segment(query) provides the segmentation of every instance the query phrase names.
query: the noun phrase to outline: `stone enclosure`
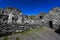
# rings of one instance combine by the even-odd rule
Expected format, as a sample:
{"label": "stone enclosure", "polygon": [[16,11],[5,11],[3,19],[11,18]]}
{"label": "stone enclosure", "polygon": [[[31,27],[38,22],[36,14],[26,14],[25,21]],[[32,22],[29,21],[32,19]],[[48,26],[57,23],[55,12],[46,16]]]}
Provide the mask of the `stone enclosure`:
{"label": "stone enclosure", "polygon": [[42,28],[42,26],[46,27],[44,26],[56,29],[59,29],[60,28],[59,24],[60,26],[60,8],[57,7],[52,9],[53,10],[50,10],[48,14],[46,14],[43,12],[42,12],[39,14],[35,16],[36,17],[32,19],[28,18],[30,16],[23,15],[21,11],[17,9],[10,7],[6,7],[8,8],[0,9],[0,34],[6,34],[19,32],[23,32],[25,30],[33,28],[31,29],[33,29],[37,28],[41,26]]}

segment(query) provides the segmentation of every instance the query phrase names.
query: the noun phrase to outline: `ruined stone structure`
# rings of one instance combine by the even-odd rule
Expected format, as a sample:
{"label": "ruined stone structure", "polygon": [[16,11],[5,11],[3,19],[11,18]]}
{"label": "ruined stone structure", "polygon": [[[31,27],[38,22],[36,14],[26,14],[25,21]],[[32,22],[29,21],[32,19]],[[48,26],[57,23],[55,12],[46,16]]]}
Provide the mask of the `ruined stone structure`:
{"label": "ruined stone structure", "polygon": [[50,27],[55,29],[59,29],[60,21],[60,8],[57,7],[52,9],[53,10],[50,10],[48,14],[46,14],[43,12],[42,12],[37,15],[36,16],[36,17],[32,19],[28,18],[28,16],[21,14],[23,13],[19,10],[11,7],[6,7],[8,8],[0,9],[0,33],[12,33],[21,32],[27,29],[33,28],[37,28],[41,26],[43,26]]}
{"label": "ruined stone structure", "polygon": [[[23,30],[23,29],[22,25],[21,27],[18,25],[21,24],[22,24],[22,20],[23,20],[21,11],[20,11],[16,9],[11,7],[6,7],[8,8],[0,9],[0,33],[6,33],[13,32],[13,33]],[[20,29],[18,28],[22,28]]]}
{"label": "ruined stone structure", "polygon": [[57,8],[53,8],[53,9],[49,11],[49,13],[45,15],[43,19],[44,25],[45,26],[50,27],[56,29],[58,29],[60,24],[60,8],[56,7]]}
{"label": "ruined stone structure", "polygon": [[[27,29],[33,28],[37,28],[35,27],[40,26],[35,24],[34,26],[34,20],[32,19],[27,18],[28,16],[21,14],[23,13],[19,10],[11,7],[6,7],[8,8],[0,9],[0,34],[6,33],[9,34],[7,33],[12,33],[21,32]],[[32,24],[33,24],[33,25],[32,26]]]}

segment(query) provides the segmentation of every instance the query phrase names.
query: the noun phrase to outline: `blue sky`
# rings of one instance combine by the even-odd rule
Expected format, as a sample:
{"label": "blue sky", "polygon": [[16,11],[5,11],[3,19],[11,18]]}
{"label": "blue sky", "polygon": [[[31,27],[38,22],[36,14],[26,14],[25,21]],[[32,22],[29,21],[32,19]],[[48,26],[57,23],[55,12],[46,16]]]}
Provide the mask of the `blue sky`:
{"label": "blue sky", "polygon": [[23,14],[28,15],[35,15],[42,11],[46,12],[47,14],[48,12],[51,8],[58,6],[56,7],[60,7],[60,0],[0,0],[0,8],[4,8],[10,6],[18,9],[22,11]]}

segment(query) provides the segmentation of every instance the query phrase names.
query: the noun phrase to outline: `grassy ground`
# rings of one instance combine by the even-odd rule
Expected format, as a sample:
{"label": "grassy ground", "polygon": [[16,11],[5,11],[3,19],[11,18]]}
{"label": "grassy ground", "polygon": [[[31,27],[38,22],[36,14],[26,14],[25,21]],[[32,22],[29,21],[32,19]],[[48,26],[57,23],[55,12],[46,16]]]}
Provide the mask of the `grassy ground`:
{"label": "grassy ground", "polygon": [[43,27],[40,27],[35,29],[31,29],[25,30],[25,31],[20,33],[20,34],[25,35],[28,33],[37,32],[43,29]]}
{"label": "grassy ground", "polygon": [[[8,36],[8,39],[11,40],[60,40],[60,35],[56,34],[53,30],[53,29],[46,27],[40,27],[36,29],[25,30],[24,32],[18,33]],[[3,40],[3,38],[0,38],[0,40]]]}
{"label": "grassy ground", "polygon": [[[40,28],[32,29],[28,29],[22,32],[17,32],[16,34],[20,34],[24,35],[28,33],[37,32],[43,29],[43,27],[38,27]],[[12,35],[6,35],[9,36],[16,35],[14,34],[10,34]],[[5,37],[6,37],[6,36],[2,36]]]}

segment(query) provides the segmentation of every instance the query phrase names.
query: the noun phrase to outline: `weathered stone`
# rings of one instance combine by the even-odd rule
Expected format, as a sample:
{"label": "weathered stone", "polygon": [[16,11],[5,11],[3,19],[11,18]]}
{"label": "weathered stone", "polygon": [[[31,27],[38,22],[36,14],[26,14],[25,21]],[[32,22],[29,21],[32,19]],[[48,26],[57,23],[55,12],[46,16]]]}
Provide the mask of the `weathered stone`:
{"label": "weathered stone", "polygon": [[51,21],[52,21],[53,27],[53,28],[58,29],[60,27],[58,26],[60,23],[60,8],[56,7],[57,8],[53,8],[50,12],[49,10],[49,13],[45,15],[43,19],[44,21],[45,23],[46,21],[45,26],[47,22],[49,24],[48,22]]}
{"label": "weathered stone", "polygon": [[[49,14],[42,13],[31,19],[27,17],[29,16],[24,15],[20,12],[19,11],[19,10],[13,8],[9,8],[9,6],[6,10],[6,7],[4,10],[0,10],[0,11],[2,14],[0,14],[0,32],[3,33],[10,33],[8,32],[13,33],[20,32],[25,30],[33,28],[33,29],[38,28],[41,26],[42,27],[43,26],[50,27],[56,29],[60,28],[59,27],[60,21],[60,9],[59,8],[55,8],[48,13]],[[58,10],[58,11],[57,12],[57,10]],[[1,11],[2,11],[3,12],[1,12]]]}

